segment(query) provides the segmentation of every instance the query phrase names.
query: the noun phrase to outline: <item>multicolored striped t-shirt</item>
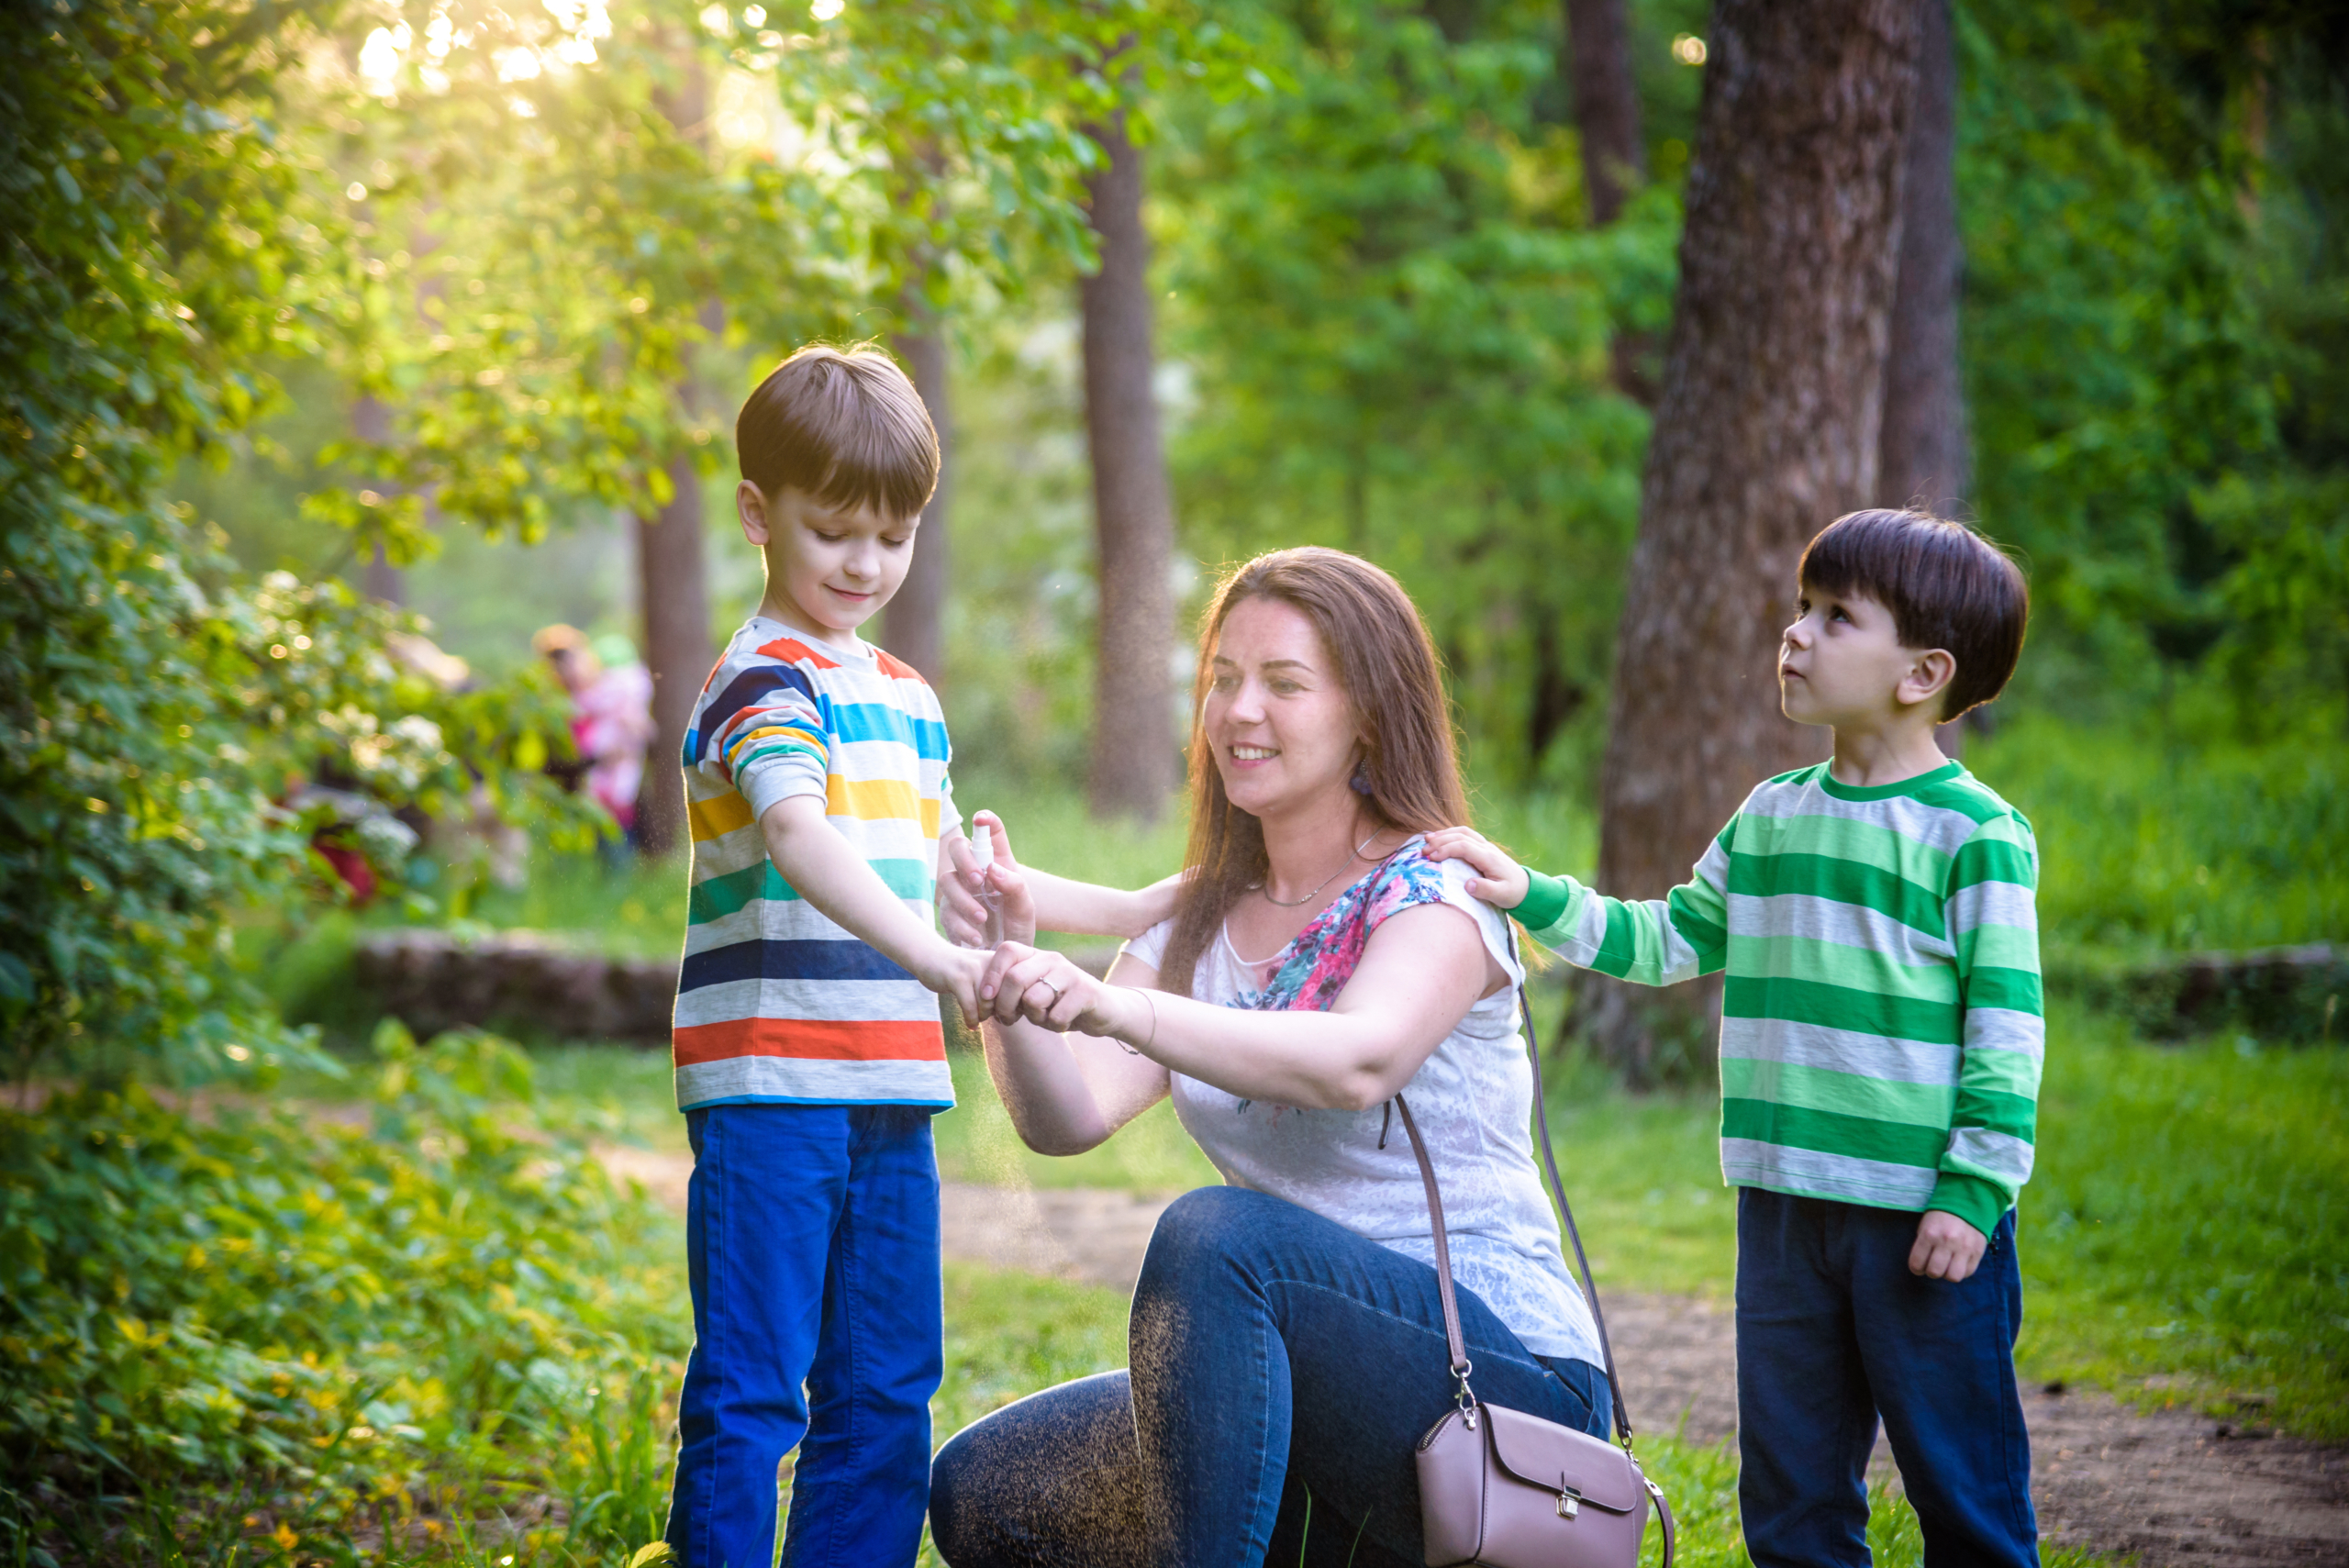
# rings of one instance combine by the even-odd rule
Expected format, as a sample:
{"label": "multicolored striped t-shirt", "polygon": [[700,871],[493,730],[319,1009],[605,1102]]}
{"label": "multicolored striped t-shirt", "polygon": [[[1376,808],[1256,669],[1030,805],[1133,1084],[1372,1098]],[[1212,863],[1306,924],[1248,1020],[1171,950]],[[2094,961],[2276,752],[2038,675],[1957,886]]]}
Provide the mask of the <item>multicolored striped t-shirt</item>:
{"label": "multicolored striped t-shirt", "polygon": [[1661,900],[1628,903],[1540,873],[1516,917],[1570,962],[1641,984],[1664,984],[1726,969],[1720,1047],[1723,1173],[1728,1184],[1894,1209],[1948,1211],[1987,1234],[2014,1201],[2032,1170],[2044,1034],[2035,915],[2036,843],[2027,820],[1956,762],[1893,785],[1860,789],[1837,783],[1824,762],[1761,784],[1698,862],[1692,880]]}
{"label": "multicolored striped t-shirt", "polygon": [[959,826],[948,780],[949,741],[937,697],[916,671],[876,648],[837,646],[756,616],[735,635],[703,690],[683,754],[693,851],[691,896],[672,1039],[680,1109],[739,1103],[896,1104],[949,1108],[954,1102],[935,996],[907,972],[807,904],[772,863],[758,817],[776,802],[804,795],[826,799],[829,820],[927,925],[932,918],[939,836]]}

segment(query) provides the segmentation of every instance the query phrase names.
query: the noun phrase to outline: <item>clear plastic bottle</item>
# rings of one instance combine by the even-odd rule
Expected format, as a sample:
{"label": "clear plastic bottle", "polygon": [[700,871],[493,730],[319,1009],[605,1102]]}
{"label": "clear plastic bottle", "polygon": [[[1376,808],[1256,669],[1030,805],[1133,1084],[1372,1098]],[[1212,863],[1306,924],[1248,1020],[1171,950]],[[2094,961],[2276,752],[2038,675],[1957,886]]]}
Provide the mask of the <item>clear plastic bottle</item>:
{"label": "clear plastic bottle", "polygon": [[1001,895],[985,884],[985,876],[994,862],[993,829],[986,823],[975,823],[970,837],[974,859],[982,880],[978,896],[986,912],[985,929],[985,945],[991,949],[1005,940],[1004,919],[1001,907]]}

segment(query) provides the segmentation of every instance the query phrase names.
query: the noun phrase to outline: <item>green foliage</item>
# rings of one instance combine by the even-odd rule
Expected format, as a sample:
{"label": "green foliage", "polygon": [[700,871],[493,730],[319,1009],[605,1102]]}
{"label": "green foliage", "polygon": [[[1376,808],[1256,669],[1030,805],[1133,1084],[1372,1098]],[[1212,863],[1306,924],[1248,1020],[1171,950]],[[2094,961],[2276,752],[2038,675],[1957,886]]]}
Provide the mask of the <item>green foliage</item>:
{"label": "green foliage", "polygon": [[[10,287],[0,327],[8,368],[0,418],[0,1020],[20,1056],[62,1048],[79,1071],[160,1054],[184,1070],[217,1070],[241,1035],[270,1031],[221,974],[227,920],[239,906],[317,889],[319,867],[304,848],[317,817],[277,804],[321,767],[390,806],[445,815],[474,795],[521,817],[584,829],[530,774],[567,737],[554,705],[528,689],[447,694],[396,663],[384,650],[397,623],[337,588],[229,580],[216,533],[151,499],[165,467],[184,452],[213,450],[270,396],[252,364],[273,348],[304,342],[320,318],[314,277],[330,236],[308,219],[293,157],[267,116],[278,28],[330,14],[97,6],[46,17],[14,9],[0,28],[10,81],[0,204]],[[388,872],[399,869],[398,832],[370,850]]]}
{"label": "green foliage", "polygon": [[674,1227],[618,1191],[580,1145],[556,1135],[532,1112],[528,1059],[490,1036],[451,1034],[421,1051],[393,1024],[381,1030],[365,1122],[221,1098],[179,1109],[139,1089],[64,1095],[34,1112],[8,1112],[0,1149],[0,1445],[12,1483],[0,1500],[0,1524],[20,1542],[90,1525],[106,1495],[150,1491],[258,1512],[264,1525],[326,1538],[429,1514],[449,1527],[441,1488],[454,1483],[476,1492],[468,1507],[570,1489],[572,1544],[643,1541],[667,1454],[654,1409],[687,1339],[674,1273]]}
{"label": "green foliage", "polygon": [[[2312,704],[2339,722],[2349,531],[2337,500],[2349,451],[2342,428],[2344,256],[2335,231],[2349,108],[2338,56],[2317,8],[2279,7],[2254,27],[2222,7],[2189,3],[2147,9],[1998,2],[1963,7],[1960,193],[1967,260],[1964,328],[1983,519],[2028,555],[2043,623],[2021,689],[2065,711],[2112,714],[2154,696],[2165,676],[2215,660],[2235,689],[2228,722],[2269,734]],[[2068,657],[2046,658],[2050,633]]]}
{"label": "green foliage", "polygon": [[2025,714],[1968,751],[1967,765],[2031,818],[2041,847],[2042,882],[2037,902],[2046,963],[2060,973],[2090,957],[2146,960],[2165,951],[2232,950],[2336,940],[2349,929],[2349,744],[2331,727],[2309,722],[2276,740],[2227,740],[2223,703],[2208,696],[2154,710],[2131,732],[2068,725],[2044,714]]}
{"label": "green foliage", "polygon": [[1604,233],[1586,229],[1575,140],[1535,111],[1555,66],[1554,11],[1496,6],[1476,27],[1444,31],[1420,13],[1366,0],[1285,19],[1271,34],[1294,92],[1194,110],[1164,167],[1174,341],[1196,372],[1194,413],[1175,449],[1190,543],[1208,562],[1292,543],[1327,543],[1367,553],[1396,571],[1417,598],[1449,658],[1464,721],[1515,782],[1599,688],[1609,658],[1618,581],[1632,533],[1646,416],[1610,388],[1610,342],[1618,330],[1656,331],[1668,311],[1678,213],[1673,192],[1659,186]]}

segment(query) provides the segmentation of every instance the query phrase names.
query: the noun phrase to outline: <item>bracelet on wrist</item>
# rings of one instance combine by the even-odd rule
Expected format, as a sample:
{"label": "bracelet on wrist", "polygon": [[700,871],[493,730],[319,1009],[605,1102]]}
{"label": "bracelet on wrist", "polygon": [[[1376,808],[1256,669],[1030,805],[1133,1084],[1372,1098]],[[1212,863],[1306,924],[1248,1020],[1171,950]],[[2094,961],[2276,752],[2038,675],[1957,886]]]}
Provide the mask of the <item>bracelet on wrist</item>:
{"label": "bracelet on wrist", "polygon": [[1158,1020],[1154,1002],[1148,988],[1141,987],[1125,987],[1142,996],[1151,1013],[1151,1025],[1149,1034],[1141,1046],[1138,1047],[1121,1039],[1117,1041],[1128,1054],[1138,1056],[1144,1055],[1148,1049],[1154,1044]]}

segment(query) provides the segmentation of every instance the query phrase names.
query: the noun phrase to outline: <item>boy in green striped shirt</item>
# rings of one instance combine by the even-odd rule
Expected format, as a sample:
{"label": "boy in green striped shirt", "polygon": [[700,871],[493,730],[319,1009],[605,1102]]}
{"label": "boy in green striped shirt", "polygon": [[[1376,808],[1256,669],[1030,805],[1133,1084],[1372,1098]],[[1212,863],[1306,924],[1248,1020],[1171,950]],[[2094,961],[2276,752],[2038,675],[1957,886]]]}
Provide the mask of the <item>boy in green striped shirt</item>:
{"label": "boy in green striped shirt", "polygon": [[2032,1166],[2043,1034],[2034,906],[2037,849],[2027,820],[1936,746],[1934,728],[1998,695],[2017,663],[2029,607],[2022,574],[1999,550],[1964,527],[1912,511],[1871,510],[1839,517],[1807,549],[1777,668],[1786,716],[1833,729],[1832,760],[1763,782],[1705,851],[1690,881],[1660,900],[1627,902],[1524,868],[1465,828],[1431,837],[1431,854],[1463,857],[1481,873],[1469,890],[1506,909],[1569,962],[1639,984],[1662,984],[1725,971],[1720,1048],[1723,1174],[1739,1190],[1737,1305],[1742,1516],[1756,1568],[1867,1562],[1865,1469],[1880,1414],[1932,1561],[2037,1564],[2028,1449],[2010,1353],[2021,1314],[2012,1210]]}

